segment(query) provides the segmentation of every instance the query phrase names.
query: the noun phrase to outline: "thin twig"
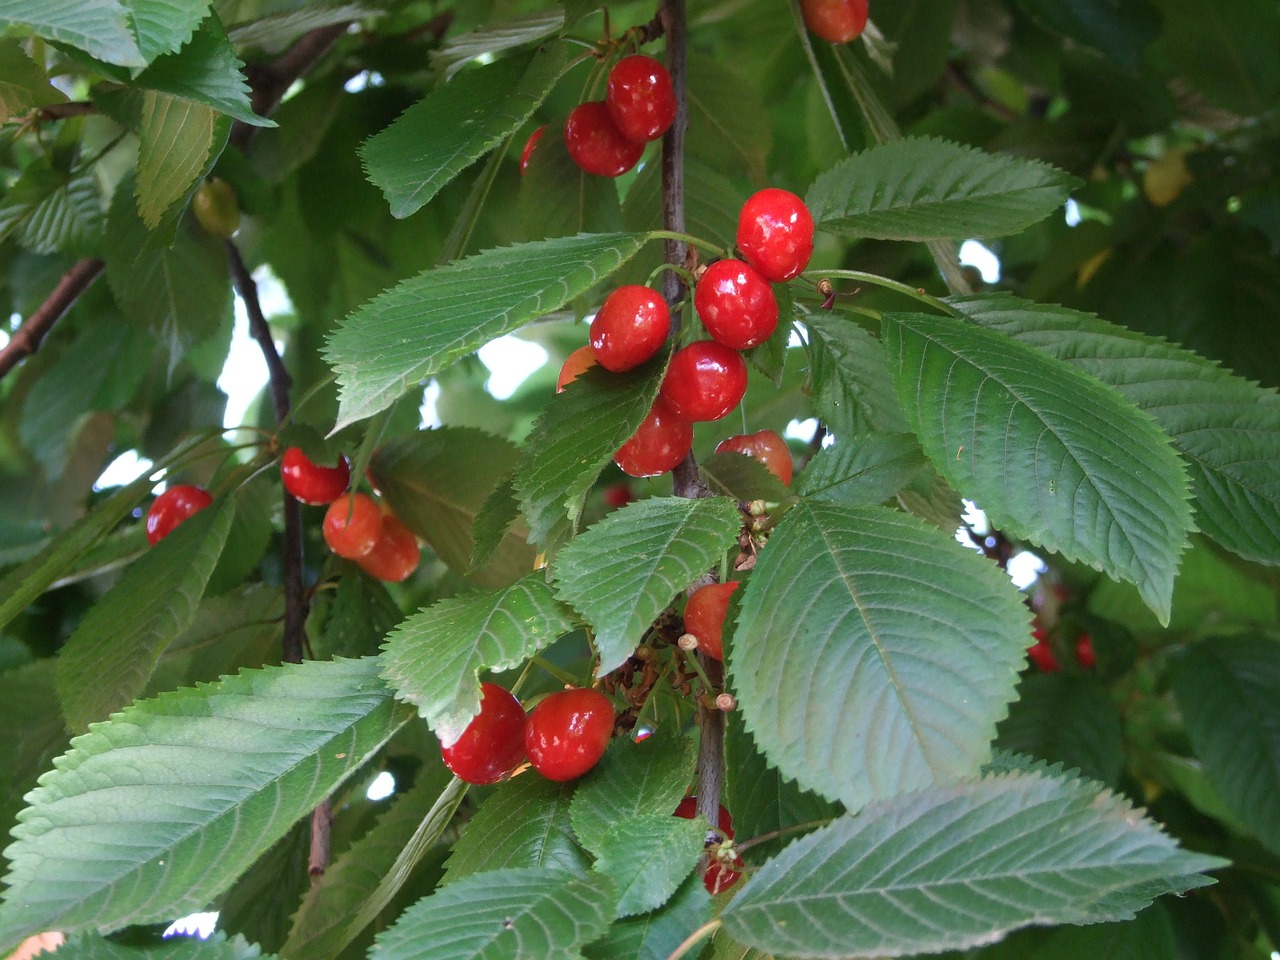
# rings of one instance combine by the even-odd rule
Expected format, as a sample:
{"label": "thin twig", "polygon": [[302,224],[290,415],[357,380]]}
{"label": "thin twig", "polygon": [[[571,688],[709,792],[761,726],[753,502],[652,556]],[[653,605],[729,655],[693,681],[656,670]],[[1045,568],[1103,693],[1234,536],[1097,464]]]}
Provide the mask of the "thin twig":
{"label": "thin twig", "polygon": [[101,259],[87,258],[79,261],[63,275],[48,297],[22,324],[0,351],[0,379],[23,359],[34,354],[49,331],[103,271],[104,263]]}
{"label": "thin twig", "polygon": [[[292,84],[318,63],[348,30],[349,22],[342,22],[313,30],[306,34],[278,58],[266,64],[255,64],[245,68],[252,89],[251,104],[254,113],[266,117],[274,111]],[[246,148],[261,128],[236,120],[233,125],[229,141],[241,150]]]}
{"label": "thin twig", "polygon": [[308,872],[314,884],[322,876],[328,865],[330,852],[330,832],[333,816],[331,799],[326,799],[312,811],[311,842],[308,861]]}
{"label": "thin twig", "polygon": [[63,103],[53,104],[38,108],[35,112],[38,119],[45,122],[90,115],[96,112],[97,108],[93,103],[85,101],[72,101]]}
{"label": "thin twig", "polygon": [[290,406],[289,393],[292,381],[275,346],[269,326],[261,307],[257,286],[233,241],[227,239],[226,244],[232,281],[244,304],[248,315],[250,335],[258,342],[268,368],[269,379],[277,423],[282,422],[288,414]]}

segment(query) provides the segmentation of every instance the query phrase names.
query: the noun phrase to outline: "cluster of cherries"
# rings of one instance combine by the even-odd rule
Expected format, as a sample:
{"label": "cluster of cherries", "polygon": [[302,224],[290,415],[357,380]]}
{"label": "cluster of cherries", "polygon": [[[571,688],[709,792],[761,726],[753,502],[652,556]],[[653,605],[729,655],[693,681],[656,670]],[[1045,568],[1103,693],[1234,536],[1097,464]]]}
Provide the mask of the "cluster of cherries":
{"label": "cluster of cherries", "polygon": [[[1033,643],[1026,649],[1030,660],[1041,672],[1050,673],[1061,671],[1062,667],[1050,641],[1048,632],[1044,627],[1037,624],[1032,631]],[[1087,632],[1078,632],[1074,645],[1075,658],[1080,667],[1085,670],[1092,670],[1097,663],[1091,635]]]}

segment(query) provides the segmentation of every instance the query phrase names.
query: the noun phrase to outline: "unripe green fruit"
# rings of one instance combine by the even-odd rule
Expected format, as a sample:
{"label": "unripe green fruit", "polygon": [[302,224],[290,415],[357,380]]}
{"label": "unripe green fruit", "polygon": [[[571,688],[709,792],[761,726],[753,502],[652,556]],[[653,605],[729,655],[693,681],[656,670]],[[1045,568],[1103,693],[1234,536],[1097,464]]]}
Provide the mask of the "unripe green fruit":
{"label": "unripe green fruit", "polygon": [[212,178],[203,184],[196,193],[192,202],[192,207],[197,220],[206,231],[215,236],[225,239],[231,238],[239,229],[241,218],[236,192],[230,184],[219,178]]}

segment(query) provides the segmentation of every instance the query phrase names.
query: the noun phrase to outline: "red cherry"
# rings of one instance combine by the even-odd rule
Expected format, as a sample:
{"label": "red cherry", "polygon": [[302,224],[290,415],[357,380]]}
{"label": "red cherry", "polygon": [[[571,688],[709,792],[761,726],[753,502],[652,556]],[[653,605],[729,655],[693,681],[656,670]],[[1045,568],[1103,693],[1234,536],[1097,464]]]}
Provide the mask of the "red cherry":
{"label": "red cherry", "polygon": [[350,479],[350,464],[346,457],[341,455],[336,466],[328,467],[317,465],[298,447],[289,447],[282,456],[280,468],[284,487],[294,498],[303,503],[313,505],[325,505],[333,502],[347,490]]}
{"label": "red cherry", "polygon": [[369,553],[358,558],[356,562],[369,575],[386,582],[403,582],[417,567],[420,560],[420,549],[413,533],[397,518],[391,515],[383,515],[380,538]]}
{"label": "red cherry", "polygon": [[[709,893],[714,896],[728,889],[744,875],[740,872],[732,869],[726,864],[716,859],[707,868],[703,876],[704,885]],[[733,866],[740,867],[744,865],[740,856],[733,859]]]}
{"label": "red cherry", "polygon": [[727,451],[736,452],[757,459],[785,485],[789,486],[793,476],[794,465],[790,449],[783,437],[774,431],[765,429],[753,434],[732,436],[720,442],[715,449],[717,453]]}
{"label": "red cherry", "polygon": [[801,10],[806,27],[819,37],[832,43],[844,43],[856,38],[863,32],[868,18],[868,0],[801,0]]}
{"label": "red cherry", "polygon": [[1076,660],[1083,669],[1090,670],[1096,666],[1096,659],[1091,636],[1087,633],[1080,633],[1077,638],[1075,648]]}
{"label": "red cherry", "polygon": [[629,170],[637,163],[644,150],[644,145],[628,139],[615,125],[603,101],[589,101],[579,105],[569,114],[564,131],[565,144],[572,159],[580,168],[589,173],[602,176],[616,177]]}
{"label": "red cherry", "polygon": [[527,717],[518,700],[507,690],[496,684],[486,682],[481,684],[482,693],[480,710],[453,744],[442,748],[444,763],[459,778],[471,784],[484,785],[497,783],[525,759],[524,741]]}
{"label": "red cherry", "polygon": [[608,78],[605,102],[612,120],[625,137],[638,143],[646,143],[662,136],[674,121],[677,111],[677,102],[670,74],[662,63],[648,56],[633,55],[621,59],[613,68]]}
{"label": "red cherry", "polygon": [[600,308],[590,327],[590,347],[597,361],[611,372],[622,372],[635,368],[656,354],[666,340],[670,330],[670,313],[665,301],[655,290],[639,285],[625,285],[613,291]]}
{"label": "red cherry", "polygon": [[1049,642],[1046,632],[1041,628],[1036,628],[1031,632],[1036,641],[1028,647],[1028,654],[1031,661],[1041,672],[1050,673],[1060,671],[1061,667]]}
{"label": "red cherry", "polygon": [[153,546],[189,517],[209,506],[212,502],[212,496],[201,487],[193,485],[174,485],[159,494],[149,509],[146,520],[146,533],[149,544]]}
{"label": "red cherry", "polygon": [[800,197],[786,190],[770,188],[758,192],[748,199],[740,212],[736,243],[748,263],[770,282],[783,282],[798,276],[808,264],[814,245],[814,222],[808,208]]}
{"label": "red cherry", "polygon": [[747,384],[747,368],[741,354],[717,341],[695,341],[674,354],[660,390],[660,395],[672,409],[691,421],[708,421],[722,419],[743,399]]}
{"label": "red cherry", "polygon": [[556,392],[561,394],[567,385],[596,363],[596,358],[590,346],[584,346],[573,351],[566,359],[557,378]]}
{"label": "red cherry", "polygon": [[383,522],[383,516],[374,500],[365,494],[356,493],[348,497],[341,497],[331,503],[324,518],[322,530],[326,542],[334,553],[348,559],[357,559],[370,553],[380,538]]}
{"label": "red cherry", "polygon": [[614,709],[608,698],[598,691],[587,688],[577,688],[551,694],[539,703],[530,714],[525,731],[525,748],[534,769],[550,780],[567,781],[579,777],[595,766],[605,751],[612,734],[615,717]]}
{"label": "red cherry", "polygon": [[613,458],[625,474],[635,477],[656,476],[671,470],[685,458],[692,446],[693,432],[691,421],[676,412],[660,395],[655,401],[652,408],[633,436],[621,446]]}
{"label": "red cherry", "polygon": [[[697,796],[687,796],[681,800],[672,816],[687,819],[693,819],[696,815]],[[718,806],[717,827],[726,839],[732,839],[734,835],[731,816],[722,803]]]}
{"label": "red cherry", "polygon": [[623,482],[611,485],[605,488],[601,496],[605,504],[615,509],[620,508],[636,500],[634,493],[628,483]]}
{"label": "red cherry", "polygon": [[736,350],[749,349],[767,340],[777,328],[778,306],[772,290],[767,281],[754,269],[742,261],[727,259],[718,261],[707,268],[698,282],[695,291],[695,308],[707,332],[719,342]]}
{"label": "red cherry", "polygon": [[723,627],[731,595],[740,584],[737,580],[700,587],[687,599],[684,616],[685,631],[697,638],[698,650],[717,660],[723,660]]}
{"label": "red cherry", "polygon": [[532,154],[539,141],[545,132],[546,126],[542,125],[537,128],[531,133],[522,150],[520,162],[520,167],[521,175],[524,176],[527,172],[527,168]]}

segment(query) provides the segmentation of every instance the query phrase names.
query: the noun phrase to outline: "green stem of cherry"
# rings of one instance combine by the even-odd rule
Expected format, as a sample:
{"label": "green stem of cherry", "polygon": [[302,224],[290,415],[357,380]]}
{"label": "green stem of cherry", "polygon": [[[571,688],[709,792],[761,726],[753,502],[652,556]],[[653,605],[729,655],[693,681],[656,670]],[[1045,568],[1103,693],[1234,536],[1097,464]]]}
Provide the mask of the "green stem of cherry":
{"label": "green stem of cherry", "polygon": [[676,240],[697,248],[716,258],[724,258],[730,256],[730,251],[700,238],[681,232],[666,230],[654,230],[647,234],[648,239]]}
{"label": "green stem of cherry", "polygon": [[961,315],[956,309],[942,300],[926,293],[921,289],[871,273],[853,270],[810,270],[801,275],[815,281],[822,278],[849,280],[876,286],[899,293],[952,317]]}
{"label": "green stem of cherry", "polygon": [[556,679],[570,687],[578,687],[582,685],[579,680],[567,672],[540,656],[535,655],[530,659],[529,663],[537,666]]}
{"label": "green stem of cherry", "polygon": [[690,954],[691,950],[705,939],[713,934],[722,925],[722,921],[717,918],[706,923],[696,929],[678,945],[668,957],[667,960],[678,960]]}

